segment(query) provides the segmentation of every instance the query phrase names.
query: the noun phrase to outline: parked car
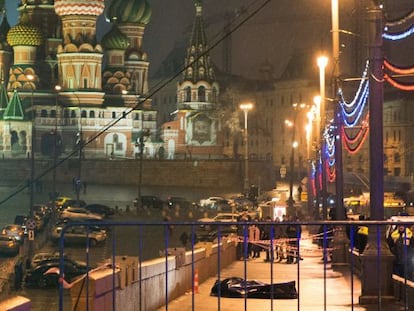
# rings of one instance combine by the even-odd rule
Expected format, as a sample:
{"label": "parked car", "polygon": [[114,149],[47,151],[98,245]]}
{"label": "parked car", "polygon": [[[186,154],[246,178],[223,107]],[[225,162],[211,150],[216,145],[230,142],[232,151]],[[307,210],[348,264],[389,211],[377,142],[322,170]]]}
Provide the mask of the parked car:
{"label": "parked car", "polygon": [[84,209],[85,209],[92,213],[100,215],[105,218],[114,215],[115,212],[113,208],[107,206],[102,204],[89,204],[84,207]]}
{"label": "parked car", "polygon": [[33,210],[34,214],[38,215],[43,218],[44,222],[44,223],[48,223],[52,214],[52,211],[50,207],[44,204],[36,204],[34,205],[33,206]]}
{"label": "parked car", "polygon": [[[60,267],[60,258],[55,258],[57,259],[46,260],[39,262],[36,267],[27,271],[25,279],[25,285],[29,287],[40,287],[38,288],[56,287],[58,286],[59,274],[58,274]],[[88,267],[85,263],[72,260],[68,258],[64,258],[63,271],[64,277],[67,282],[72,282],[75,278],[84,274],[88,271]]]}
{"label": "parked car", "polygon": [[6,236],[10,236],[15,238],[17,242],[22,243],[23,243],[24,239],[24,233],[25,235],[24,228],[20,225],[12,224],[8,224],[3,227],[1,234]]}
{"label": "parked car", "polygon": [[30,263],[30,267],[32,268],[36,267],[39,263],[45,260],[53,258],[59,258],[59,252],[40,252],[35,254],[34,254]]}
{"label": "parked car", "polygon": [[226,200],[222,197],[217,196],[213,197],[215,196],[205,199],[201,199],[200,202],[200,206],[203,207],[208,207],[210,208],[214,206],[217,202],[222,202],[220,201]]}
{"label": "parked car", "polygon": [[0,235],[0,254],[10,255],[15,256],[19,253],[20,245],[21,245],[13,236],[5,235],[1,234],[3,235]]}
{"label": "parked car", "polygon": [[69,207],[85,207],[87,204],[84,200],[70,199],[68,200],[67,200],[62,204],[61,209],[65,209]]}
{"label": "parked car", "polygon": [[84,208],[74,207],[69,207],[60,212],[59,219],[66,220],[64,219],[75,221],[98,221],[103,219],[103,217],[97,214],[92,213],[88,210]]}
{"label": "parked car", "polygon": [[14,224],[19,225],[23,228],[25,234],[27,234],[26,222],[29,217],[26,215],[16,215],[14,220]]}
{"label": "parked car", "polygon": [[64,196],[60,196],[56,198],[55,202],[55,206],[57,210],[60,210],[65,203],[66,201],[71,200],[73,199],[70,197]]}
{"label": "parked car", "polygon": [[174,208],[178,206],[181,208],[190,208],[192,205],[192,203],[183,197],[171,196],[167,198],[167,204],[169,208]]}
{"label": "parked car", "polygon": [[[215,230],[216,230],[216,226],[215,226],[209,223],[218,222],[228,223],[231,222],[236,222],[239,216],[239,214],[235,213],[218,213],[215,217],[211,218],[204,218],[198,219],[198,222],[201,222],[199,229],[208,231]],[[227,226],[223,226],[219,229],[224,233],[229,233],[237,231],[237,226],[235,225],[231,225]]]}
{"label": "parked car", "polygon": [[141,196],[141,205],[149,208],[162,208],[164,203],[159,197],[151,195],[145,195]]}
{"label": "parked car", "polygon": [[[106,230],[98,226],[76,225],[78,226],[70,226],[65,232],[63,236],[64,242],[66,244],[75,244],[86,245],[87,241],[89,241],[89,245],[94,246],[105,241],[107,237]],[[64,223],[55,225],[51,233],[51,238],[53,242],[58,242],[61,236],[61,231],[65,225]]]}

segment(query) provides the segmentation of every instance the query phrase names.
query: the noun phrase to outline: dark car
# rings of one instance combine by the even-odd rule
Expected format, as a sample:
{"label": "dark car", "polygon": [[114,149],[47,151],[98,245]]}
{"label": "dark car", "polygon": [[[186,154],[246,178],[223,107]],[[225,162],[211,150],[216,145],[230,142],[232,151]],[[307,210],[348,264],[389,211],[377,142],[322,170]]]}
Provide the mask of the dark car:
{"label": "dark car", "polygon": [[155,208],[162,208],[164,203],[159,197],[151,195],[144,195],[142,196],[141,197],[141,203],[142,207]]}
{"label": "dark car", "polygon": [[20,243],[12,236],[4,235],[0,235],[0,254],[15,256],[19,253],[20,247]]}
{"label": "dark car", "polygon": [[190,208],[192,205],[192,203],[186,199],[182,197],[181,197],[172,196],[167,198],[167,204],[169,208],[174,208],[178,207],[183,208]]}
{"label": "dark car", "polygon": [[114,215],[115,212],[113,208],[110,207],[102,204],[89,204],[83,207],[84,208],[92,213],[97,214],[98,214],[106,218],[110,216]]}
{"label": "dark car", "polygon": [[[32,269],[27,271],[25,281],[26,286],[31,287],[47,288],[48,287],[57,287],[58,285],[60,264],[60,258],[52,258],[54,259],[49,259],[39,262],[36,267]],[[64,274],[64,279],[68,282],[72,282],[75,278],[84,274],[87,272],[88,268],[86,264],[82,262],[73,261],[66,257],[64,260],[62,273]]]}
{"label": "dark car", "polygon": [[86,206],[87,204],[84,200],[70,199],[68,199],[62,204],[61,209],[65,209],[69,207],[82,207],[82,208]]}
{"label": "dark car", "polygon": [[14,220],[14,224],[22,226],[22,227],[24,230],[25,234],[27,234],[26,222],[29,218],[29,216],[25,215],[16,215]]}

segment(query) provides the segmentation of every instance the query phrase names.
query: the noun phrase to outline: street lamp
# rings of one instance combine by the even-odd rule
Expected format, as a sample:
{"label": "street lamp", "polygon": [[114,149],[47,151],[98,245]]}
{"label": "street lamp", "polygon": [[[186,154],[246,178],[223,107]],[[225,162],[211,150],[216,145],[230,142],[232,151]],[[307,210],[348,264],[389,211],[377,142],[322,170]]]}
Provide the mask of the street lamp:
{"label": "street lamp", "polygon": [[53,154],[53,176],[52,193],[52,197],[51,199],[55,200],[56,198],[56,176],[57,156],[57,124],[58,120],[57,119],[58,101],[58,97],[60,90],[61,92],[61,86],[56,84],[55,89],[55,93],[56,91],[55,98],[55,122],[54,133]]}
{"label": "street lamp", "polygon": [[[33,221],[34,219],[34,209],[33,211],[34,203],[34,193],[35,171],[35,120],[34,97],[34,88],[32,84],[35,78],[33,75],[29,74],[25,77],[30,81],[29,84],[31,88],[31,117],[32,121],[31,142],[30,165],[31,169],[30,170],[30,195],[29,202],[30,220]],[[29,230],[29,240],[27,257],[29,263],[32,258],[34,250],[34,243],[32,233],[31,235]],[[33,229],[29,229],[33,232]]]}
{"label": "street lamp", "polygon": [[244,144],[245,148],[244,161],[245,166],[244,173],[244,190],[247,195],[249,188],[249,182],[248,161],[248,113],[252,108],[253,110],[253,104],[249,102],[248,103],[244,103],[240,104],[239,108],[244,111]]}
{"label": "street lamp", "polygon": [[291,152],[290,161],[289,192],[288,205],[289,213],[292,215],[294,212],[294,203],[293,194],[294,174],[295,176],[294,169],[294,162],[295,150],[298,146],[298,142],[296,140],[296,124],[298,112],[298,108],[303,108],[307,106],[303,103],[299,104],[295,103],[291,106],[293,106],[295,112],[294,115],[294,121],[286,120],[285,121],[286,126],[291,127],[292,129]]}
{"label": "street lamp", "polygon": [[[318,128],[319,133],[320,131],[319,142],[320,160],[322,164],[321,168],[322,186],[321,184],[322,203],[323,219],[326,220],[327,218],[327,203],[326,205],[327,198],[326,179],[325,164],[324,166],[325,161],[325,157],[323,145],[323,129],[325,128],[326,120],[326,112],[325,103],[326,99],[325,92],[325,70],[329,59],[325,56],[321,56],[317,58],[317,64],[319,68],[320,86],[320,99],[319,120],[321,121],[320,128]],[[319,200],[319,195],[318,196],[318,202]]]}
{"label": "street lamp", "polygon": [[31,145],[30,162],[31,166],[30,173],[31,171],[30,178],[30,193],[29,204],[30,218],[33,219],[34,215],[33,209],[34,201],[34,196],[35,162],[35,121],[34,98],[34,88],[32,84],[34,80],[34,76],[30,74],[29,74],[25,76],[30,82],[29,84],[31,88],[31,117],[32,121],[31,140]]}
{"label": "street lamp", "polygon": [[78,148],[78,170],[77,179],[76,179],[74,184],[76,195],[77,204],[79,205],[80,198],[81,182],[81,172],[82,160],[83,142],[83,138],[81,118],[81,108],[78,106],[74,107],[70,107],[69,110],[78,110],[79,115],[78,116],[78,131],[76,135],[77,137],[75,144]]}

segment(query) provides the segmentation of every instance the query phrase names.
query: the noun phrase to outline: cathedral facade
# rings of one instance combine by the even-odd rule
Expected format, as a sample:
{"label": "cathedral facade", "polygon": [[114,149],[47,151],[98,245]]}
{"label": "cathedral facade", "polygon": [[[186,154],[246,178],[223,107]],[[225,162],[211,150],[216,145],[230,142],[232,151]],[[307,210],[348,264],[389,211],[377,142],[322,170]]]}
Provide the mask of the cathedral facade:
{"label": "cathedral facade", "polygon": [[[151,19],[151,8],[145,0],[113,0],[106,8],[103,0],[80,1],[76,0],[24,0],[18,7],[20,18],[17,24],[10,28],[4,9],[0,29],[0,150],[3,157],[27,156],[32,152],[46,156],[75,153],[81,148],[83,155],[89,157],[109,157],[130,158],[142,153],[149,157],[156,157],[163,145],[157,136],[156,111],[152,107],[148,92],[148,72],[149,64],[147,54],[141,49],[145,27]],[[112,26],[99,43],[96,37],[97,19],[103,13]]]}

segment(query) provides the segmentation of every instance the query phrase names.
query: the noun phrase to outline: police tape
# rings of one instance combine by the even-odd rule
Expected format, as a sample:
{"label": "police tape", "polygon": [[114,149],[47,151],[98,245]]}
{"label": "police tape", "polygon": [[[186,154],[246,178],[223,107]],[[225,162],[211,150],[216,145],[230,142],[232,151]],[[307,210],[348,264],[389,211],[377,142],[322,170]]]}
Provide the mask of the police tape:
{"label": "police tape", "polygon": [[[286,252],[296,254],[298,250],[298,245],[300,253],[319,253],[323,251],[332,251],[334,248],[329,245],[332,240],[332,236],[333,230],[330,230],[325,233],[320,233],[309,236],[305,238],[281,238],[265,240],[256,240],[250,241],[246,238],[242,236],[234,236],[233,241],[237,243],[248,243],[252,245],[255,245],[266,251],[273,249],[275,251],[282,249]],[[321,246],[310,246],[302,244],[301,241],[304,242],[308,240]],[[329,236],[327,235],[329,232]]]}

